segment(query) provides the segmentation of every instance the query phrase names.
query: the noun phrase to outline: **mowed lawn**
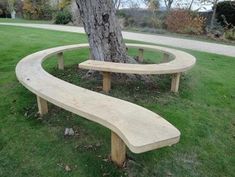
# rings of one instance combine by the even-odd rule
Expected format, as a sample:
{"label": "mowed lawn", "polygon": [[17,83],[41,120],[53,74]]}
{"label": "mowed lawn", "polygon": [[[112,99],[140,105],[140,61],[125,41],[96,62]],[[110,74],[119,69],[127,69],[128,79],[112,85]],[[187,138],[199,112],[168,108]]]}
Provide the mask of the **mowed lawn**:
{"label": "mowed lawn", "polygon": [[[81,34],[59,32],[26,28],[0,26],[0,177],[32,177],[36,176],[61,177],[84,177],[105,176],[118,177],[122,176],[139,177],[173,176],[182,177],[194,176],[203,177],[232,177],[235,173],[235,58],[186,50],[197,58],[197,65],[182,76],[179,94],[169,93],[170,81],[168,76],[155,77],[156,86],[142,82],[134,83],[115,83],[110,95],[130,101],[145,107],[159,114],[178,128],[181,132],[181,141],[172,147],[168,147],[137,155],[128,151],[128,161],[125,168],[121,169],[116,167],[109,161],[110,143],[110,130],[90,121],[51,105],[49,114],[42,119],[38,119],[35,95],[30,92],[17,81],[15,74],[15,66],[20,59],[27,55],[40,50],[56,46],[87,42],[86,36]],[[82,73],[77,69],[76,65],[87,58],[88,50],[65,53],[65,71],[57,71],[55,60],[48,61],[44,65],[47,70],[57,76],[70,82],[95,90],[100,91],[99,85],[100,81],[82,79]],[[75,137],[63,137],[65,127],[72,127],[76,132]],[[146,58],[153,62],[161,57],[160,53],[155,54],[150,52],[146,52]]]}

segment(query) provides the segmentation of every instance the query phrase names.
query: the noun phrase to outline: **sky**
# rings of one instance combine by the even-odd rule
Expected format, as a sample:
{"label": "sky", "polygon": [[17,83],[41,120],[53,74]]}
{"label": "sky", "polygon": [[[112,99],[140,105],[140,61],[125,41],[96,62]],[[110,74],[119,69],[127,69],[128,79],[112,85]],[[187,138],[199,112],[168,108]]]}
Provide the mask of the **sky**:
{"label": "sky", "polygon": [[[120,8],[127,8],[131,6],[136,3],[142,8],[146,8],[146,6],[143,2],[143,0],[132,0],[132,2],[127,0],[127,3],[124,3],[122,7]],[[210,4],[208,5],[194,4],[192,8],[194,10],[201,8],[200,9],[199,11],[205,11],[210,10],[212,9],[212,5]],[[161,7],[164,8],[165,6],[164,1],[162,0],[159,2],[161,3]],[[173,7],[172,5],[173,9],[174,7],[178,7],[177,4],[178,3],[173,3]],[[181,2],[183,2],[182,0]]]}

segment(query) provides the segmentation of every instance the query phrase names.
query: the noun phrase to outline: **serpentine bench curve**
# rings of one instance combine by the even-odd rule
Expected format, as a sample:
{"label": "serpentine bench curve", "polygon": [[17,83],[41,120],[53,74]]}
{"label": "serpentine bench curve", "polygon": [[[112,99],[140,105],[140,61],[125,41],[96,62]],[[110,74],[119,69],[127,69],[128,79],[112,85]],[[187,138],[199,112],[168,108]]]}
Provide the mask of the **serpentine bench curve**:
{"label": "serpentine bench curve", "polygon": [[102,125],[110,129],[111,131],[111,158],[117,165],[121,166],[125,160],[126,156],[126,145],[133,153],[140,153],[172,145],[178,142],[180,138],[180,131],[167,121],[157,114],[142,107],[132,103],[92,91],[77,86],[64,81],[53,76],[44,70],[41,65],[44,60],[53,55],[58,54],[59,58],[59,67],[62,67],[63,62],[61,53],[65,51],[84,48],[88,48],[88,44],[80,44],[76,45],[72,45],[52,48],[37,52],[22,59],[16,66],[16,75],[18,79],[25,87],[36,95],[40,115],[45,115],[48,111],[47,101],[64,109]]}
{"label": "serpentine bench curve", "polygon": [[[111,73],[119,73],[134,74],[145,75],[168,74],[172,74],[171,91],[174,92],[178,92],[181,73],[186,71],[190,69],[195,65],[196,61],[195,57],[185,52],[175,49],[158,46],[153,45],[135,44],[126,44],[130,48],[139,48],[139,53],[138,60],[143,63],[143,53],[144,49],[163,52],[163,59],[164,63],[156,64],[138,64],[118,63],[103,61],[99,61],[90,59],[79,64],[78,68],[84,69],[95,70],[103,72],[103,91],[107,93],[111,90]],[[172,61],[168,61],[171,56],[173,59]]]}

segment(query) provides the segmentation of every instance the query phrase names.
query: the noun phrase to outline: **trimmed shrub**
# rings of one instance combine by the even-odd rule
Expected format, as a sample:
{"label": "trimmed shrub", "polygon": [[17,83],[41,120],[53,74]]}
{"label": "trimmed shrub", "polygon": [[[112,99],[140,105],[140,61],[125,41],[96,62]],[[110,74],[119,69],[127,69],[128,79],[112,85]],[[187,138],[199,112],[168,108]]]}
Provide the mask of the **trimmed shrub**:
{"label": "trimmed shrub", "polygon": [[228,30],[225,32],[225,38],[229,40],[235,40],[235,28],[232,28]]}
{"label": "trimmed shrub", "polygon": [[27,19],[31,19],[38,20],[38,19],[51,20],[52,18],[53,11],[51,6],[49,2],[50,1],[42,0],[38,0],[35,4],[33,0],[24,0],[23,3],[23,8],[22,6],[23,12],[23,17]]}
{"label": "trimmed shrub", "polygon": [[205,19],[202,17],[198,15],[185,10],[174,10],[173,12],[172,10],[166,18],[165,24],[166,24],[168,30],[173,32],[191,34],[202,34],[204,31],[204,27]]}
{"label": "trimmed shrub", "polygon": [[127,27],[129,26],[132,27],[135,25],[135,21],[133,17],[129,16],[126,16],[124,20],[124,26]]}
{"label": "trimmed shrub", "polygon": [[71,13],[67,10],[61,10],[63,11],[59,11],[56,16],[55,19],[55,24],[69,24],[67,23],[72,22],[72,17]]}

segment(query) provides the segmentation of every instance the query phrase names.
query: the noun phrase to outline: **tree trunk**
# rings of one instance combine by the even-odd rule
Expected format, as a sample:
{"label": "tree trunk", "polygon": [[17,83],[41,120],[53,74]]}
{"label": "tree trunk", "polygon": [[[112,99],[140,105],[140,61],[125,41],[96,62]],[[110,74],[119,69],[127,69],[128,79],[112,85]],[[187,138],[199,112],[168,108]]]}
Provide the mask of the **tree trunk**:
{"label": "tree trunk", "polygon": [[168,12],[171,8],[172,4],[174,0],[164,0],[165,5]]}
{"label": "tree trunk", "polygon": [[81,18],[83,22],[86,33],[88,37],[89,43],[91,50],[91,54],[93,55],[93,59],[97,60],[106,61],[118,62],[127,63],[134,62],[134,59],[128,57],[126,47],[124,43],[123,38],[121,33],[121,29],[117,19],[115,15],[115,8],[112,0],[76,0],[76,3],[80,12]]}
{"label": "tree trunk", "polygon": [[191,0],[190,4],[188,8],[189,12],[190,11],[192,10],[192,6],[194,2],[194,0]]}
{"label": "tree trunk", "polygon": [[214,23],[216,15],[217,5],[218,0],[214,0],[213,7],[213,11],[211,20],[210,29],[212,30],[214,27]]}

